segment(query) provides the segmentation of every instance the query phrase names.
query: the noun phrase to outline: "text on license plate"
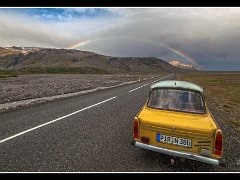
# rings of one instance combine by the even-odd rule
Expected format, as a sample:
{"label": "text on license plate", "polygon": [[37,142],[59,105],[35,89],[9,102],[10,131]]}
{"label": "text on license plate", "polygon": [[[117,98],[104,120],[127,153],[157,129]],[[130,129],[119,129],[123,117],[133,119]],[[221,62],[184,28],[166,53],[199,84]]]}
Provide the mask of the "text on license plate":
{"label": "text on license plate", "polygon": [[179,138],[165,135],[161,134],[158,133],[156,139],[159,143],[160,142],[171,144],[178,145],[178,146],[191,147],[191,143],[192,143],[190,139]]}

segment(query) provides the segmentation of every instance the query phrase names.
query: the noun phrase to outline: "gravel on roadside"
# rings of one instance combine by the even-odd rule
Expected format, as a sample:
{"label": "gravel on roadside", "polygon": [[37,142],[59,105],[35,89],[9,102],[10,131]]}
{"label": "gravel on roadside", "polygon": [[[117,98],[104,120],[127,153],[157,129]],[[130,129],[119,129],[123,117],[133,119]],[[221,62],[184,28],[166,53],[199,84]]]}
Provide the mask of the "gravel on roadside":
{"label": "gravel on roadside", "polygon": [[93,74],[40,74],[36,75],[21,75],[17,77],[8,78],[4,79],[0,79],[0,112],[7,111],[11,109],[15,109],[19,107],[40,103],[64,97],[68,97],[76,95],[83,94],[100,90],[112,87],[129,83],[133,83],[138,81],[156,77],[156,75],[138,75],[116,74],[103,74],[99,75]]}

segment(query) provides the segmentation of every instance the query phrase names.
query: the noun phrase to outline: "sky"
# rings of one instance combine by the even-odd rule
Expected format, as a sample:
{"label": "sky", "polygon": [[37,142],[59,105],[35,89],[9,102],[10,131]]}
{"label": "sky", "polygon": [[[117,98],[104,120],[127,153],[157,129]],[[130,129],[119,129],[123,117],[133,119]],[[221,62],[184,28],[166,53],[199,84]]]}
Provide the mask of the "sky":
{"label": "sky", "polygon": [[168,61],[173,60],[178,60],[183,63],[193,64],[206,70],[231,71],[240,71],[240,8],[0,8],[0,47],[6,47],[13,46],[61,48],[75,49],[91,51],[106,55],[122,57],[156,57]]}

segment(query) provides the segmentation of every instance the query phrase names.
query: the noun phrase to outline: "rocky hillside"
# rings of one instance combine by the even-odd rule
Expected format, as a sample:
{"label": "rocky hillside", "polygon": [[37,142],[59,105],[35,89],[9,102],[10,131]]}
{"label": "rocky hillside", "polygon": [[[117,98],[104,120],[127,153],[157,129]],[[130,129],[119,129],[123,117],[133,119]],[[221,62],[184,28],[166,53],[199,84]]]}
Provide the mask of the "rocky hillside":
{"label": "rocky hillside", "polygon": [[200,68],[194,65],[190,64],[182,63],[176,60],[173,60],[169,61],[169,63],[170,64],[176,67],[188,70],[202,70]]}
{"label": "rocky hillside", "polygon": [[9,70],[37,72],[54,71],[66,71],[94,73],[134,73],[138,72],[143,73],[173,72],[181,71],[180,68],[173,66],[167,62],[157,58],[153,57],[115,57],[107,56],[99,54],[92,52],[70,49],[59,49],[45,48],[23,47],[12,47],[8,48],[0,48],[0,70]]}

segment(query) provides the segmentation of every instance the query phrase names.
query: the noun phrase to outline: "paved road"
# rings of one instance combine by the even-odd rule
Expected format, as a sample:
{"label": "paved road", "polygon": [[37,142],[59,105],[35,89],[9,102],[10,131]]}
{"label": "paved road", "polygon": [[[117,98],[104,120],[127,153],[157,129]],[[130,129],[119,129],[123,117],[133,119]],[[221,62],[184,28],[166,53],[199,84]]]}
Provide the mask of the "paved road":
{"label": "paved road", "polygon": [[[154,79],[93,93],[55,101],[7,113],[0,115],[0,171],[3,172],[9,171],[13,172],[18,171],[48,171],[52,172],[61,171],[79,171],[83,172],[88,171],[106,171],[104,172],[132,171],[137,172],[142,171],[146,172],[151,171],[207,171],[216,170],[215,167],[194,161],[188,160],[183,163],[178,161],[174,166],[170,165],[170,157],[165,155],[136,148],[130,144],[132,137],[132,125],[133,119],[145,102],[148,94],[150,85],[163,77],[159,77]],[[162,79],[173,79],[175,75],[171,75]]]}

